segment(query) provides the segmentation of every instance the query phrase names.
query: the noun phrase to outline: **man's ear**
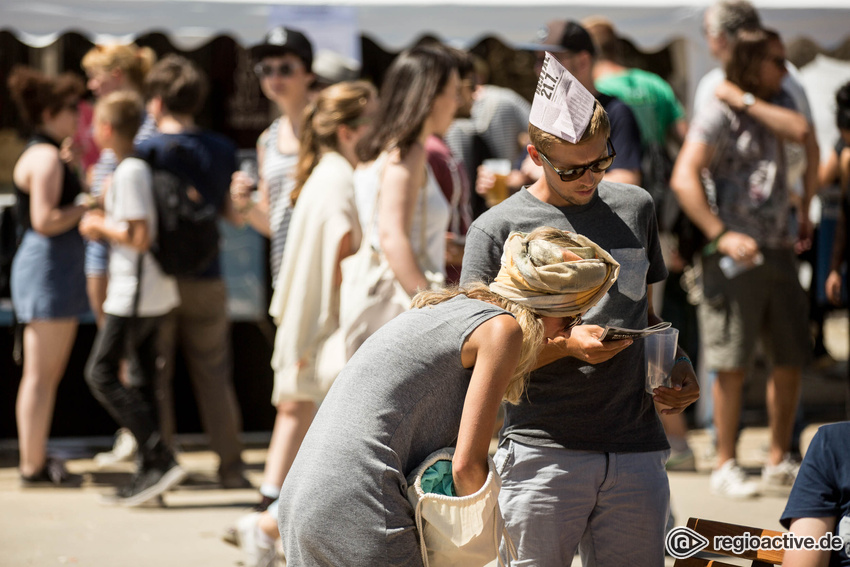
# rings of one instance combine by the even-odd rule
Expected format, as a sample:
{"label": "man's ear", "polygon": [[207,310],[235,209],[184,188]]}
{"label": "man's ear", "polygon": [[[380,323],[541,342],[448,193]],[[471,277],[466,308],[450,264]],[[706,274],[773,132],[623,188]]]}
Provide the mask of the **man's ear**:
{"label": "man's ear", "polygon": [[529,156],[536,165],[542,167],[543,163],[538,151],[536,147],[532,144],[528,144],[526,148]]}

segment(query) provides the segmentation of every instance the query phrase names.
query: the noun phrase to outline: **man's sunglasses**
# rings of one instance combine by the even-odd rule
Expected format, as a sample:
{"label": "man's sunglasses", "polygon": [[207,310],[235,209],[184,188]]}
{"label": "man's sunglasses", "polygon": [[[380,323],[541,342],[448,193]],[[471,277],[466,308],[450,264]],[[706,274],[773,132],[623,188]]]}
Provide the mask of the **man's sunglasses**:
{"label": "man's sunglasses", "polygon": [[254,71],[258,78],[265,78],[273,76],[288,77],[293,75],[297,69],[297,65],[287,62],[276,65],[261,63],[255,64]]}
{"label": "man's sunglasses", "polygon": [[557,169],[551,162],[539,149],[537,151],[540,156],[564,182],[569,182],[577,180],[581,178],[588,169],[595,173],[600,173],[604,172],[610,168],[616,156],[616,153],[610,138],[607,138],[607,145],[608,155],[585,166],[566,169]]}

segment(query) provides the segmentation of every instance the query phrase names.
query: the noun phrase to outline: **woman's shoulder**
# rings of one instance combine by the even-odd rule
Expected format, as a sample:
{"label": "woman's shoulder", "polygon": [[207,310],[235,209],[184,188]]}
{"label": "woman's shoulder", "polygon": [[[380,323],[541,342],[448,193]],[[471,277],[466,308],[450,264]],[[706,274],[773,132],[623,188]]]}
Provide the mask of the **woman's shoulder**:
{"label": "woman's shoulder", "polygon": [[35,169],[46,169],[61,168],[62,164],[60,157],[59,149],[52,144],[44,142],[45,143],[35,143],[27,147],[21,155],[15,167],[28,170]]}

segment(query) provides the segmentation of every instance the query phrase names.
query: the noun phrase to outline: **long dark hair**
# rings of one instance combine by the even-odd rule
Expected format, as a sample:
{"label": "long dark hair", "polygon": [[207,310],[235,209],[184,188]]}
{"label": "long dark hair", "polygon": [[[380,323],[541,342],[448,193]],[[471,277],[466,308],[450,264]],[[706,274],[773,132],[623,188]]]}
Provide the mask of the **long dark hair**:
{"label": "long dark hair", "polygon": [[740,87],[744,91],[753,93],[761,97],[769,97],[774,93],[763,93],[760,78],[761,65],[767,57],[769,43],[779,37],[775,34],[762,29],[743,29],[736,34],[732,48],[732,55],[725,67],[726,75],[729,81]]}
{"label": "long dark hair", "polygon": [[372,161],[383,151],[397,146],[403,159],[421,133],[424,123],[431,111],[434,100],[444,88],[456,64],[452,56],[444,49],[432,46],[418,46],[400,54],[388,70],[380,92],[379,106],[372,130],[362,139],[357,148],[358,157],[365,162]]}

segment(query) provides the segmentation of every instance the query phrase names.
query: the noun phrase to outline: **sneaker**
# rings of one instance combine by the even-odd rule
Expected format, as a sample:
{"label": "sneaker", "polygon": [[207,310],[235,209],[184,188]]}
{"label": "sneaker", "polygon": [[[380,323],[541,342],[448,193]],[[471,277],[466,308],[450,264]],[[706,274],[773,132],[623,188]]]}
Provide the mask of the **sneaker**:
{"label": "sneaker", "polygon": [[780,463],[776,465],[765,464],[762,470],[761,476],[762,484],[769,487],[781,487],[793,485],[799,471],[800,463],[793,461],[787,454]]}
{"label": "sneaker", "polygon": [[274,567],[277,557],[274,540],[262,531],[259,526],[260,513],[252,513],[239,519],[236,529],[238,535],[237,540],[239,546],[247,556],[246,566],[251,567]]}
{"label": "sneaker", "polygon": [[133,478],[130,484],[118,490],[116,496],[115,503],[128,507],[138,507],[153,500],[171,488],[177,485],[184,480],[187,474],[176,462],[172,461],[164,467],[153,467],[139,471]]}
{"label": "sneaker", "polygon": [[64,465],[64,461],[51,457],[46,457],[44,467],[36,474],[27,476],[23,475],[20,476],[20,488],[56,487],[67,488],[81,487],[83,479],[83,476],[68,472]]}
{"label": "sneaker", "polygon": [[262,512],[266,511],[271,504],[278,498],[272,498],[268,496],[261,494],[261,498],[260,502],[253,507],[254,512]]}
{"label": "sneaker", "polygon": [[758,487],[757,483],[748,480],[745,472],[739,467],[734,459],[729,459],[718,468],[712,472],[710,482],[710,489],[713,494],[733,498],[748,498],[758,495]]}
{"label": "sneaker", "polygon": [[696,462],[694,453],[690,448],[683,451],[672,452],[665,466],[667,471],[688,471],[692,472],[696,471]]}
{"label": "sneaker", "polygon": [[132,461],[136,454],[137,450],[137,443],[135,438],[131,432],[126,428],[122,428],[117,431],[112,451],[97,453],[94,458],[95,463],[100,469],[121,462]]}

